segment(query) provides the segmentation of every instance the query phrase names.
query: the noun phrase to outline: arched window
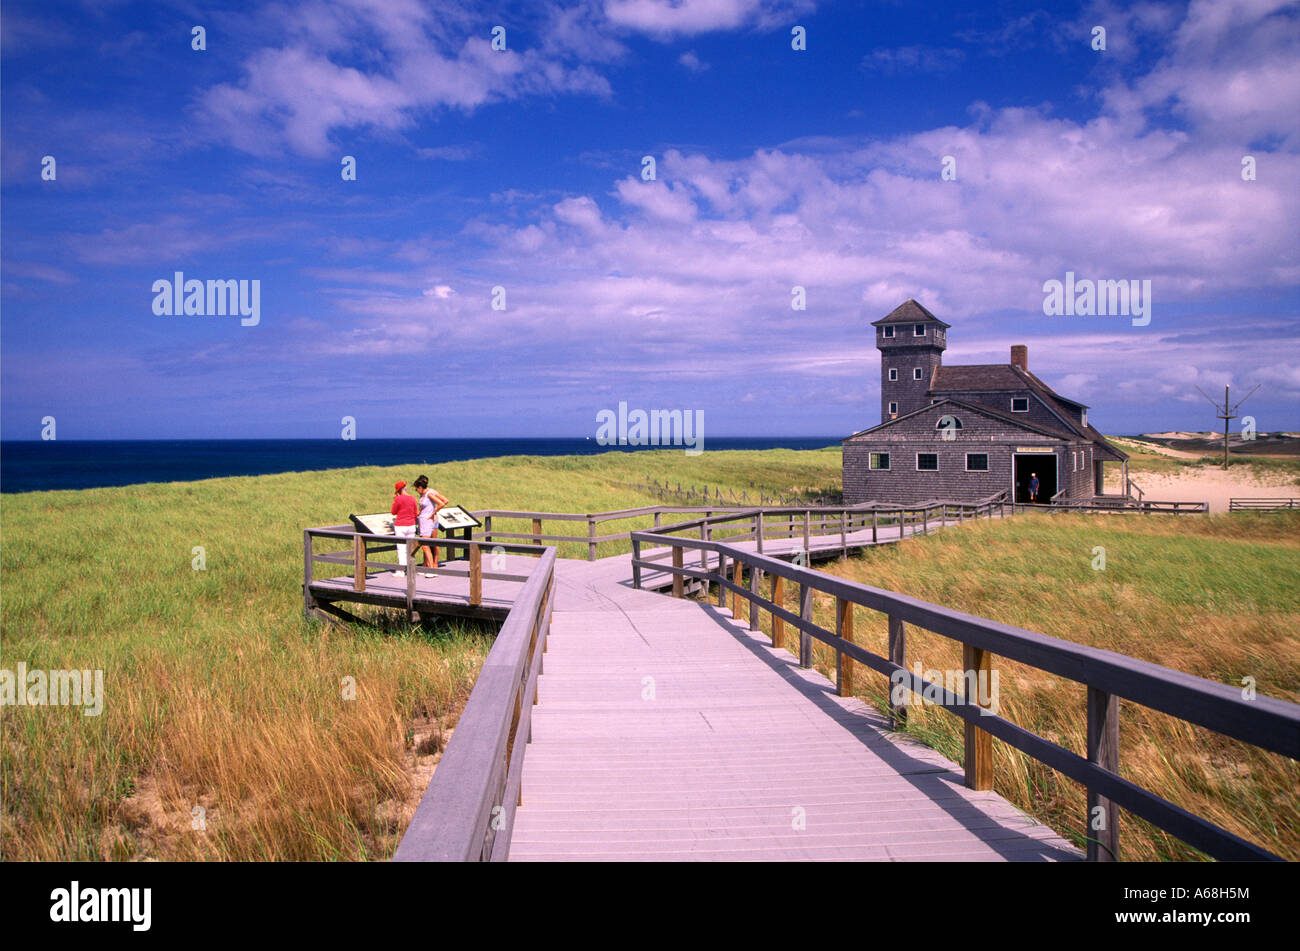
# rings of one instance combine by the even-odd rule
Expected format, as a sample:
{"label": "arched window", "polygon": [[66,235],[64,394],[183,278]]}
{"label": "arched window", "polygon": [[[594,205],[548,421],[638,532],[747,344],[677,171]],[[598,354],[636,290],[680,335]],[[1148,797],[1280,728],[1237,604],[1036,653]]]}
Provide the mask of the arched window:
{"label": "arched window", "polygon": [[936,424],[936,430],[950,429],[951,430],[959,430],[963,428],[962,421],[957,417],[949,415],[945,415],[940,417]]}

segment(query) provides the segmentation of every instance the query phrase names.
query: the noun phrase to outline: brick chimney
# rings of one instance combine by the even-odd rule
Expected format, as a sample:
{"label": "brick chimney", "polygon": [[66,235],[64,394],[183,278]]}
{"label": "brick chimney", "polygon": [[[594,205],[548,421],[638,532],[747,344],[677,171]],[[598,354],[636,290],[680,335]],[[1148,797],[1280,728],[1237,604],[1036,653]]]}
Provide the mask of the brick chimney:
{"label": "brick chimney", "polygon": [[1028,370],[1028,351],[1026,345],[1013,345],[1010,349],[1010,359],[1011,365],[1027,372]]}

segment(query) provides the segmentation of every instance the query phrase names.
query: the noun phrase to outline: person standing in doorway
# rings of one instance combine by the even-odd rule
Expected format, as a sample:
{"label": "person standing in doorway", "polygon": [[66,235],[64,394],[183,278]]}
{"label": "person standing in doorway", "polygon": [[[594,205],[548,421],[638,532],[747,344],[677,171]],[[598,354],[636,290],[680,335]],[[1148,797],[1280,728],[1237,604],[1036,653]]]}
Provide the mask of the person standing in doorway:
{"label": "person standing in doorway", "polygon": [[[437,512],[449,503],[448,499],[429,487],[427,477],[422,474],[413,483],[419,495],[419,518],[418,525],[420,538],[436,538]],[[433,546],[422,543],[421,547],[424,557],[423,567],[436,569],[438,565],[438,550]]]}
{"label": "person standing in doorway", "polygon": [[1036,497],[1040,487],[1040,481],[1037,473],[1033,473],[1030,480],[1029,487],[1029,498],[1031,503],[1036,503]]}
{"label": "person standing in doorway", "polygon": [[390,512],[394,517],[394,532],[398,539],[397,546],[399,562],[401,569],[393,574],[404,578],[407,565],[407,548],[405,539],[415,536],[417,521],[417,507],[416,500],[404,492],[407,483],[399,480],[395,485],[395,492]]}

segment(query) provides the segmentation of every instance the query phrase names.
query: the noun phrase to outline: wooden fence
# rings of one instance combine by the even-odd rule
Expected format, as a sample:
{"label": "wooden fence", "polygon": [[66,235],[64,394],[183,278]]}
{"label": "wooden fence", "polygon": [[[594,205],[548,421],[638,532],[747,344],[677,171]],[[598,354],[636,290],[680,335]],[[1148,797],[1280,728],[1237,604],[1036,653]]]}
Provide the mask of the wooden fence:
{"label": "wooden fence", "polygon": [[[1083,785],[1087,791],[1087,858],[1098,862],[1118,859],[1118,808],[1123,808],[1215,858],[1233,860],[1278,859],[1273,854],[1119,776],[1119,698],[1123,698],[1273,752],[1300,760],[1300,706],[1271,698],[1244,699],[1238,689],[1125,656],[1006,625],[891,592],[852,582],[718,541],[659,532],[634,532],[633,579],[648,567],[674,575],[673,593],[680,598],[686,577],[717,586],[719,607],[731,592],[733,616],[741,617],[741,600],[748,602],[749,629],[759,630],[760,611],[771,615],[773,646],[783,647],[785,624],[799,632],[799,665],[811,667],[813,638],[834,648],[840,694],[851,694],[855,663],[863,664],[909,691],[942,697],[943,708],[965,721],[964,769],[967,787],[983,791],[993,787],[992,740],[994,736]],[[906,628],[911,624],[962,644],[967,685],[990,670],[995,654],[1086,686],[1086,758],[1051,742],[970,701],[920,677],[906,669]],[[858,605],[882,613],[888,618],[888,657],[876,655],[853,642],[853,608]],[[834,632],[813,623],[813,592],[821,592],[836,598]],[[715,569],[683,567],[685,550],[716,555]],[[670,564],[639,558],[641,546],[671,548]],[[784,607],[784,583],[799,585],[798,614]],[[895,727],[906,720],[907,706],[891,694],[890,721]],[[764,577],[772,579],[769,597],[759,593]]]}
{"label": "wooden fence", "polygon": [[1270,511],[1300,509],[1300,499],[1294,498],[1229,498],[1229,511]]}
{"label": "wooden fence", "polygon": [[500,861],[506,858],[517,805],[521,802],[523,758],[531,735],[531,713],[537,697],[537,683],[555,601],[554,571],[556,550],[548,547],[520,591],[480,671],[468,701],[430,783],[394,855],[394,861]]}

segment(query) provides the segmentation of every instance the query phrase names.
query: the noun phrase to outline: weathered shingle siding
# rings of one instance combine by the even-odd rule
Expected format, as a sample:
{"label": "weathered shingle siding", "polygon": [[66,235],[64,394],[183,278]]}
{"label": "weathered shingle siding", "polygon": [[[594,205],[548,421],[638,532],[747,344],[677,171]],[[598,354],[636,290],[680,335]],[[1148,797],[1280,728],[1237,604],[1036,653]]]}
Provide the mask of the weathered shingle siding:
{"label": "weathered shingle siding", "polygon": [[[932,499],[951,500],[973,500],[1011,489],[1012,457],[1016,446],[1062,446],[1061,442],[946,403],[897,422],[885,430],[849,439],[843,445],[843,484],[846,503],[853,504],[871,501],[909,503]],[[936,424],[947,414],[961,419],[962,427],[951,441],[944,439]],[[988,453],[990,469],[986,472],[967,472],[965,466],[967,453]],[[939,471],[917,471],[916,453],[933,452],[939,456]],[[890,470],[870,470],[869,460],[871,452],[890,452]],[[1070,477],[1068,456],[1058,451],[1058,472]]]}
{"label": "weathered shingle siding", "polygon": [[[992,392],[946,392],[937,398],[950,398],[979,405],[987,406],[995,411],[1022,419],[1028,424],[1062,430],[1066,427],[1061,421],[1034,393],[1027,389],[1022,391]],[[1013,413],[1011,407],[1013,398],[1029,398],[1029,413]]]}

